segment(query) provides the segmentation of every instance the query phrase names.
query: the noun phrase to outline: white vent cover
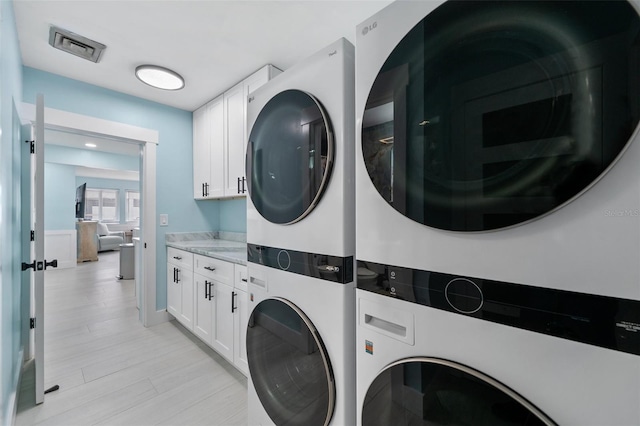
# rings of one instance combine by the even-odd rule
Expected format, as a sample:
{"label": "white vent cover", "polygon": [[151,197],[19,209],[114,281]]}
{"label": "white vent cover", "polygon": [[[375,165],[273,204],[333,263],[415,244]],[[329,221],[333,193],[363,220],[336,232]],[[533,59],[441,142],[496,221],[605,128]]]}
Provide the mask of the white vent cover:
{"label": "white vent cover", "polygon": [[105,45],[74,33],[54,26],[50,26],[49,43],[53,47],[96,63],[99,62],[102,53],[106,47]]}

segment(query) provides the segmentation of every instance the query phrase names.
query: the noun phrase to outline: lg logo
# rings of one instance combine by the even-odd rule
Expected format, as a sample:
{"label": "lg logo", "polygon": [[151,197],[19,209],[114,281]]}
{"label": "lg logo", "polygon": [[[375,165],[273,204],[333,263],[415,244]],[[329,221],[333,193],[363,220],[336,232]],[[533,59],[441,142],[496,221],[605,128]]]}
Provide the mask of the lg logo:
{"label": "lg logo", "polygon": [[366,35],[371,31],[377,28],[377,22],[373,22],[373,23],[367,26],[363,27],[362,32],[362,36]]}

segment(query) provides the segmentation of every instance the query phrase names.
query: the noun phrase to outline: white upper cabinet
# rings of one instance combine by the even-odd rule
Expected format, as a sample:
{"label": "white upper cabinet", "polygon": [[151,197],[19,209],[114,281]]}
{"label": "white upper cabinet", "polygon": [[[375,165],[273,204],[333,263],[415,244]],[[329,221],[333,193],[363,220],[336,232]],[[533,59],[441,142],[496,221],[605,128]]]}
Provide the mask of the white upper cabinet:
{"label": "white upper cabinet", "polygon": [[246,108],[246,97],[244,94],[244,82],[241,82],[228,91],[224,93],[224,99],[226,142],[227,154],[226,159],[225,178],[226,184],[225,195],[235,196],[244,194],[244,161],[246,142],[246,132],[245,128],[246,124],[245,114]]}
{"label": "white upper cabinet", "polygon": [[194,183],[194,198],[198,199],[217,198],[224,196],[224,173],[223,168],[224,146],[224,110],[223,97],[222,95],[193,112],[193,161]]}
{"label": "white upper cabinet", "polygon": [[245,196],[246,190],[245,167],[245,156],[248,137],[246,115],[249,94],[281,72],[270,64],[262,68],[218,97],[197,110],[193,114],[194,199],[212,199]]}

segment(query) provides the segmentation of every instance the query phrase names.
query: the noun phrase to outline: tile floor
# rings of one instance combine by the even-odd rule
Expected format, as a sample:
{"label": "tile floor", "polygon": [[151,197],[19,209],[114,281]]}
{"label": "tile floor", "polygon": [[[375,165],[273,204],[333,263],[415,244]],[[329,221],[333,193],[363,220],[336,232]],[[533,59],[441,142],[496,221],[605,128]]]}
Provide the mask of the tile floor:
{"label": "tile floor", "polygon": [[99,253],[99,261],[79,264],[77,268],[46,271],[45,279],[45,389],[57,384],[61,389],[46,395],[44,404],[35,407],[33,393],[33,368],[27,368],[22,381],[16,425],[245,425],[247,421],[247,379],[226,361],[174,321],[145,329],[138,320],[133,280],[117,280],[119,251]]}

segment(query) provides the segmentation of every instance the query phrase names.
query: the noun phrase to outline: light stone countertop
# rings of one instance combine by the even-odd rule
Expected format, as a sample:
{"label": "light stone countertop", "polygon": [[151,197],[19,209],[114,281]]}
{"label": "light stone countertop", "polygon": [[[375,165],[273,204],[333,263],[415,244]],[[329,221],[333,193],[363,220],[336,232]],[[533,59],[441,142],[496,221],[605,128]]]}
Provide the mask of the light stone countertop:
{"label": "light stone countertop", "polygon": [[[217,233],[197,234],[193,233],[191,234],[167,234],[166,241],[167,247],[171,247],[237,264],[246,266],[247,262],[247,255],[246,242],[242,241],[242,237],[238,237],[231,235],[218,235]],[[228,239],[215,238],[220,237],[234,238]]]}

